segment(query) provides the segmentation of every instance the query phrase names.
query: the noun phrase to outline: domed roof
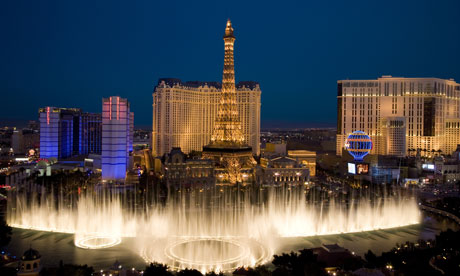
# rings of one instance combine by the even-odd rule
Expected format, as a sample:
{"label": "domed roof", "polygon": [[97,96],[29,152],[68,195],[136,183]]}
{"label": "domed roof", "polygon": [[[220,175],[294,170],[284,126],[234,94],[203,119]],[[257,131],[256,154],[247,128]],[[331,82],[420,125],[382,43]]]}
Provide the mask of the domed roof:
{"label": "domed roof", "polygon": [[41,256],[39,252],[38,251],[31,248],[29,250],[25,251],[21,259],[24,261],[28,261],[35,260],[39,259]]}

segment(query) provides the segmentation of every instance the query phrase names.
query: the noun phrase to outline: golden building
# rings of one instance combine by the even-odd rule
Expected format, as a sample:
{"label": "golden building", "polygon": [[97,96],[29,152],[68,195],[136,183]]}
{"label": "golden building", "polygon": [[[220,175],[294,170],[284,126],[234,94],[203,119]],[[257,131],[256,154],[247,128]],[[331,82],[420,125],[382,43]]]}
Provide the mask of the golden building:
{"label": "golden building", "polygon": [[338,116],[337,129],[337,154],[342,155],[345,141],[348,135],[354,131],[359,130],[366,132],[371,138],[373,142],[372,154],[404,156],[417,149],[421,149],[422,154],[428,156],[439,150],[446,154],[450,154],[456,149],[456,145],[460,143],[459,127],[460,111],[460,85],[452,79],[448,80],[433,78],[400,78],[388,76],[384,76],[375,80],[338,80],[338,107],[337,112]]}
{"label": "golden building", "polygon": [[195,158],[189,158],[182,152],[180,148],[173,148],[170,153],[165,156],[165,177],[168,187],[182,188],[205,187],[213,187],[215,184],[214,168],[212,160],[206,160]]}
{"label": "golden building", "polygon": [[265,145],[265,149],[261,149],[261,156],[267,158],[277,157],[282,156],[286,156],[287,152],[287,143],[283,141],[279,141],[281,142],[267,142]]}
{"label": "golden building", "polygon": [[456,150],[458,146],[460,143],[460,118],[456,118],[458,119],[446,119],[445,138],[445,147],[446,151],[445,152],[446,154],[450,154],[455,150]]}
{"label": "golden building", "polygon": [[[216,82],[182,82],[178,79],[160,79],[153,93],[153,127],[152,138],[153,152],[160,156],[170,152],[173,147],[179,147],[186,153],[193,151],[202,151],[202,147],[210,142],[214,127],[221,90],[221,84]],[[261,91],[258,83],[250,81],[243,81],[236,84],[236,95],[238,112],[241,123],[241,131],[245,140],[252,148],[254,155],[260,155],[260,125]]]}
{"label": "golden building", "polygon": [[260,185],[265,186],[295,186],[306,185],[310,179],[311,167],[304,166],[303,162],[300,162],[294,158],[284,156],[278,157],[268,160],[267,165],[263,169],[263,173],[259,181],[261,181]]}
{"label": "golden building", "polygon": [[302,150],[288,150],[288,157],[295,159],[298,163],[304,166],[309,169],[309,176],[314,177],[316,174],[316,152],[314,151]]}

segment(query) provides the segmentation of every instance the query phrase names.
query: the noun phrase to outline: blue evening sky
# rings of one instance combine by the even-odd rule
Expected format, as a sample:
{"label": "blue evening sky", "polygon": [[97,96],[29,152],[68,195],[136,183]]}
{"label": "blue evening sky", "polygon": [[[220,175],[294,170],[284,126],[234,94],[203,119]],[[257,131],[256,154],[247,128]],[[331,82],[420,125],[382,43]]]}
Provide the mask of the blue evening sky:
{"label": "blue evening sky", "polygon": [[37,1],[5,0],[0,5],[0,87],[1,97],[0,120],[15,118],[24,120],[37,119],[37,109],[44,106],[79,107],[91,112],[101,112],[101,97],[116,95],[129,98],[137,125],[151,125],[152,91],[160,77],[174,77],[186,80],[221,81],[224,54],[222,37],[227,17],[232,20],[236,37],[235,59],[236,79],[259,81],[262,89],[262,127],[295,126],[299,127],[336,126],[336,80],[341,79],[372,79],[384,75],[411,77],[432,77],[460,79],[460,0],[379,1],[375,0],[269,1],[119,1],[112,0],[98,1]]}

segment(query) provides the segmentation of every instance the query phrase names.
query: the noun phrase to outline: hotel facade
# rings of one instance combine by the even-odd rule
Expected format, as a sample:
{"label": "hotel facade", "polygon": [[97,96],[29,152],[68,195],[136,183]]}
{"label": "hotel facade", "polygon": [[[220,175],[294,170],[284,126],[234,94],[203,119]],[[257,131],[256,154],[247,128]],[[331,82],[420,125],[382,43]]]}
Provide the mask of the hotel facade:
{"label": "hotel facade", "polygon": [[454,152],[460,142],[460,85],[452,79],[448,80],[435,78],[403,78],[387,76],[383,76],[375,80],[339,80],[337,88],[337,145],[336,149],[337,155],[342,155],[347,136],[354,131],[359,130],[366,132],[371,138],[373,142],[373,148],[370,154],[405,156],[419,149],[422,155],[429,156],[437,152],[448,154]]}
{"label": "hotel facade", "polygon": [[130,157],[132,150],[134,113],[130,112],[130,105],[127,99],[116,96],[114,96],[107,98],[103,98],[102,103],[102,154],[101,158],[102,172],[102,180],[112,180],[122,182],[125,180],[126,173],[130,167]]}
{"label": "hotel facade", "polygon": [[[217,82],[183,82],[178,79],[160,79],[153,92],[153,123],[152,140],[153,152],[159,156],[169,153],[173,147],[180,147],[185,154],[193,151],[202,151],[204,146],[210,143],[214,128],[219,101],[221,97],[221,84]],[[241,124],[241,130],[246,144],[252,147],[254,155],[260,155],[260,124],[261,92],[259,83],[247,81],[236,83],[237,106]]]}
{"label": "hotel facade", "polygon": [[78,155],[101,154],[101,141],[102,137],[101,114],[93,113],[84,113],[80,108],[67,108],[45,107],[39,109],[40,135],[40,157],[46,159],[50,158],[63,159]]}

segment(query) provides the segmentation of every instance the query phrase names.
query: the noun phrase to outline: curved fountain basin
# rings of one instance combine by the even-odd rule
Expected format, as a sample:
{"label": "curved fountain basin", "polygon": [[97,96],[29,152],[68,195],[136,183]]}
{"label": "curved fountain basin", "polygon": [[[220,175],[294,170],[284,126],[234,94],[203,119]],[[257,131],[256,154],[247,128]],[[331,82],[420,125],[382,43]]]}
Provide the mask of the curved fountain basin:
{"label": "curved fountain basin", "polygon": [[366,197],[359,197],[347,204],[342,201],[329,201],[325,204],[306,203],[304,191],[287,189],[267,192],[261,200],[259,194],[229,191],[220,193],[217,189],[206,193],[197,192],[183,193],[169,197],[165,204],[152,204],[140,211],[130,208],[120,195],[103,195],[87,194],[82,196],[73,204],[66,204],[67,200],[51,195],[35,200],[18,197],[8,212],[8,222],[11,226],[44,231],[74,233],[74,243],[78,248],[103,250],[123,244],[120,239],[130,239],[131,243],[130,247],[147,261],[163,262],[174,269],[193,268],[203,271],[228,271],[241,266],[252,266],[267,262],[280,246],[282,239],[296,237],[300,238],[388,229],[420,223],[421,214],[414,198],[395,197],[370,199]]}

